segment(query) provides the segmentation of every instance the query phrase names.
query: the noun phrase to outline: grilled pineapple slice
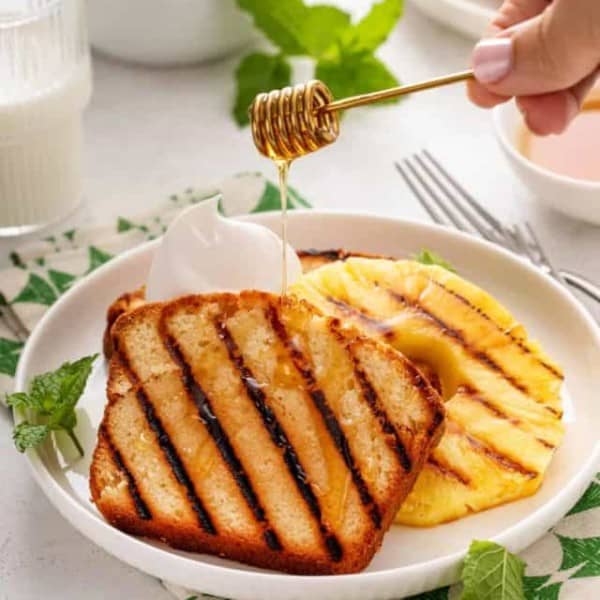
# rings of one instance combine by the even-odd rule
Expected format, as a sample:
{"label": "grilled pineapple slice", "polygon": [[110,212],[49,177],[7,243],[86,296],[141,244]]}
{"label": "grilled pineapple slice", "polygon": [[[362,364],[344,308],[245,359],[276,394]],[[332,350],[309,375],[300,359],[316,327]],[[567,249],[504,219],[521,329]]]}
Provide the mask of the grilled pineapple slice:
{"label": "grilled pineapple slice", "polygon": [[415,262],[351,258],[346,262],[333,263],[306,274],[293,286],[292,293],[308,300],[326,313],[335,315],[386,341],[412,359],[438,374],[447,411],[446,432],[397,515],[397,523],[418,526],[432,526],[533,494],[539,487],[552,456],[563,435],[560,389],[563,378],[560,368],[547,357],[539,346],[528,339],[525,329],[490,295],[456,275],[436,266],[426,266]]}

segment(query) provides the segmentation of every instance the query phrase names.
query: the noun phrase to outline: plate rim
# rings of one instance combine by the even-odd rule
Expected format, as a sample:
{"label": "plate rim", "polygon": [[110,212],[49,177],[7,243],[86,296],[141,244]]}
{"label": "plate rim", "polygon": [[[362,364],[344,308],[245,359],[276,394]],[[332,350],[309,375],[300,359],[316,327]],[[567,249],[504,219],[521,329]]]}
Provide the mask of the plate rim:
{"label": "plate rim", "polygon": [[[259,580],[276,583],[283,580],[292,585],[317,586],[334,583],[339,586],[343,583],[347,592],[359,581],[377,582],[396,581],[429,572],[446,573],[446,579],[455,577],[457,567],[467,549],[422,562],[375,571],[340,575],[292,575],[280,572],[243,570],[232,566],[200,562],[186,556],[165,553],[162,548],[149,544],[142,539],[123,533],[91,512],[63,489],[46,468],[38,450],[30,449],[26,451],[26,460],[36,482],[54,506],[67,521],[90,540],[120,560],[154,576],[158,576],[184,586],[190,585],[177,577],[170,578],[164,568],[164,576],[151,572],[135,557],[126,554],[127,546],[133,545],[150,559],[161,557],[161,562],[183,565],[208,575],[215,571],[218,578],[233,574],[246,582]],[[368,219],[381,224],[415,228],[425,233],[433,231],[438,235],[456,239],[470,246],[502,255],[506,259],[552,287],[579,315],[600,349],[600,328],[589,313],[567,290],[522,258],[485,240],[437,225],[399,217],[387,216],[365,211],[360,212],[309,210],[295,210],[288,215],[290,221],[304,218],[347,219],[359,220]],[[550,500],[530,513],[526,517],[490,539],[508,546],[518,546],[517,551],[535,542],[552,524],[545,524],[548,519],[558,522],[571,506],[573,497],[583,492],[600,465],[600,440],[593,451],[581,465],[576,475]],[[53,304],[36,325],[24,347],[15,377],[15,391],[23,390],[25,381],[26,367],[39,339],[56,312],[85,286],[91,286],[107,272],[156,246],[160,240],[154,240],[139,245],[119,255],[79,281]],[[526,526],[539,531],[525,545],[514,542],[515,530]],[[280,216],[278,210],[239,217],[256,223],[269,222]],[[211,589],[211,578],[207,577],[206,592],[224,593]],[[125,541],[125,548],[120,550],[121,540]],[[13,411],[16,424],[20,417]],[[560,513],[558,517],[551,516]]]}

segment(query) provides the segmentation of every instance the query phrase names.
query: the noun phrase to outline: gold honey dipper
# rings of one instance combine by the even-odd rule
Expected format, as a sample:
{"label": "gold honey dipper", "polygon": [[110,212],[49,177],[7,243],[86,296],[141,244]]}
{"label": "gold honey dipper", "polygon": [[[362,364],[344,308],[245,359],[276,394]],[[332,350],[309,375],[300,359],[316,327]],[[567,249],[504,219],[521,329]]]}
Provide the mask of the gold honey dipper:
{"label": "gold honey dipper", "polygon": [[316,80],[257,95],[249,109],[253,139],[258,150],[264,155],[272,159],[291,160],[319,149],[335,141],[339,134],[339,110],[365,105],[415,92],[451,84],[473,78],[473,71],[469,70],[416,83],[373,92],[334,101],[331,91],[323,82]]}

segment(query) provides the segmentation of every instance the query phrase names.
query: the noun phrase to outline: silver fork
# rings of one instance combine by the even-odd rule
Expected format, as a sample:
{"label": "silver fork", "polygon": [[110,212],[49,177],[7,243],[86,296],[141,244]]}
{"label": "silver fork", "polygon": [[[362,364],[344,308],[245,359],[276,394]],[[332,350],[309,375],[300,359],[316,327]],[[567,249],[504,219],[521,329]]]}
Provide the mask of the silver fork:
{"label": "silver fork", "polygon": [[451,175],[429,151],[424,150],[396,163],[396,167],[419,202],[434,222],[446,226],[450,226],[467,233],[478,234],[485,239],[502,246],[526,258],[537,267],[564,285],[573,287],[600,303],[600,287],[581,275],[565,270],[556,268],[544,250],[531,225],[527,222],[522,226],[515,224],[511,226],[505,225],[488,211]]}
{"label": "silver fork", "polygon": [[18,315],[7,301],[3,294],[0,293],[0,320],[15,337],[18,341],[25,342],[27,339],[30,333]]}

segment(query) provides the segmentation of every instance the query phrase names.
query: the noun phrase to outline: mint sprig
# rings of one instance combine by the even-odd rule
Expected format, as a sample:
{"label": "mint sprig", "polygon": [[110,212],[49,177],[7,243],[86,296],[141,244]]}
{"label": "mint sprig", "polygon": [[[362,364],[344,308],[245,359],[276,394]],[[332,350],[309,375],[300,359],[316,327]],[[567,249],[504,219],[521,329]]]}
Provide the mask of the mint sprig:
{"label": "mint sprig", "polygon": [[328,5],[307,6],[303,0],[237,0],[239,7],[251,15],[255,25],[277,49],[277,54],[257,52],[243,58],[236,71],[237,91],[233,114],[238,125],[246,125],[249,121],[247,110],[255,96],[259,93],[291,85],[291,72],[290,57],[304,56],[315,60],[315,77],[322,80],[329,87],[336,98],[373,91],[398,85],[397,79],[375,55],[377,48],[386,40],[402,14],[403,0],[381,0],[375,3],[369,13],[357,23],[353,23],[348,13],[336,7]]}
{"label": "mint sprig", "polygon": [[72,441],[81,456],[85,453],[74,432],[77,422],[75,408],[84,390],[94,362],[98,355],[84,357],[74,362],[66,362],[57,370],[36,376],[31,382],[28,393],[18,392],[7,396],[7,404],[20,412],[25,418],[13,429],[13,440],[18,451],[23,452],[28,448],[35,447],[42,443],[52,431],[64,430]]}
{"label": "mint sprig", "polygon": [[517,556],[511,553],[505,548],[495,543],[488,541],[472,541],[463,565],[462,575],[463,589],[461,600],[479,600],[484,598],[488,600],[525,600],[523,582],[525,567],[525,562]]}
{"label": "mint sprig", "polygon": [[451,264],[438,254],[430,250],[426,249],[423,249],[412,257],[414,261],[418,262],[425,265],[433,265],[441,267],[453,273],[456,273],[456,270]]}

